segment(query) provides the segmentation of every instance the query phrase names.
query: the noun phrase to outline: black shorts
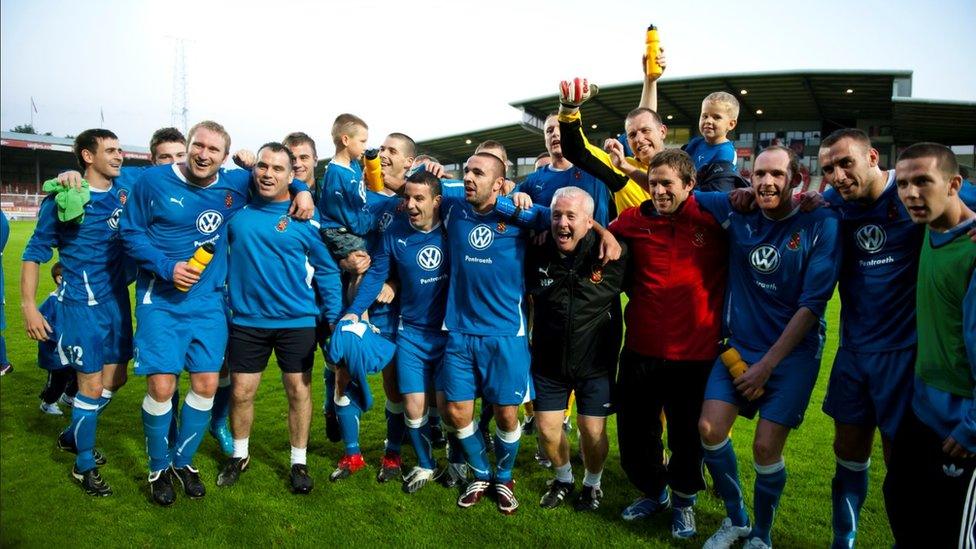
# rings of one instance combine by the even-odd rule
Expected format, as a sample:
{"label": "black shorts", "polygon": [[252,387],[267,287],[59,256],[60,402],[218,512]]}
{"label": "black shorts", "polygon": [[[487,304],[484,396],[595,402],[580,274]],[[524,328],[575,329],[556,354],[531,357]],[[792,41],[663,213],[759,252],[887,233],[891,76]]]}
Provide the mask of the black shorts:
{"label": "black shorts", "polygon": [[533,374],[533,379],[536,397],[534,401],[535,410],[540,412],[565,410],[568,404],[570,392],[575,392],[576,398],[576,407],[579,414],[594,417],[607,417],[613,413],[612,394],[613,384],[609,374],[587,379],[575,379],[569,378],[555,379]]}
{"label": "black shorts", "polygon": [[230,328],[227,353],[227,360],[230,373],[260,373],[266,369],[272,350],[283,373],[297,373],[310,372],[313,366],[316,347],[316,329],[312,327],[306,328],[257,328],[234,325]]}

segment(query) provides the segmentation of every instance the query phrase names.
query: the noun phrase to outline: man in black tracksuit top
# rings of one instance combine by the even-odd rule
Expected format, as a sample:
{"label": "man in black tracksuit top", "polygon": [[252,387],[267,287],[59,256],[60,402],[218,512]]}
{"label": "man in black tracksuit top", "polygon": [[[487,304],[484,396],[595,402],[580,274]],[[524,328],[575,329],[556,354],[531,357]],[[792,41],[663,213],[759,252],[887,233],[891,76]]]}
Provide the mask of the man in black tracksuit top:
{"label": "man in black tracksuit top", "polygon": [[600,479],[607,454],[606,417],[612,413],[611,388],[614,382],[622,328],[619,295],[622,289],[626,260],[626,248],[622,249],[620,258],[605,265],[600,257],[600,241],[593,228],[593,198],[578,187],[564,187],[554,194],[551,211],[551,230],[543,245],[529,248],[526,260],[526,286],[533,303],[534,323],[532,334],[532,374],[536,392],[535,411],[540,443],[551,460],[556,474],[540,503],[545,508],[557,507],[575,488],[569,459],[569,444],[562,429],[563,415],[571,391],[575,390],[582,449],[586,471],[581,491],[574,504],[575,510],[592,510],[598,508],[601,498]]}

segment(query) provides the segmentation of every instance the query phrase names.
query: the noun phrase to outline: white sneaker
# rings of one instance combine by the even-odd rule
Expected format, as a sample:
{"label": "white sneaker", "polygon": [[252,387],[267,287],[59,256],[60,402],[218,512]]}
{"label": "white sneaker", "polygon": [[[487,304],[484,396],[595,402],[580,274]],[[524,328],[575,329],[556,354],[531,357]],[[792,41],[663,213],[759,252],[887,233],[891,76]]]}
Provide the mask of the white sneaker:
{"label": "white sneaker", "polygon": [[771,545],[768,545],[758,537],[752,537],[744,544],[743,549],[771,549]]}
{"label": "white sneaker", "polygon": [[48,404],[42,401],[41,402],[39,408],[43,413],[56,416],[62,416],[63,414],[62,410],[58,406],[56,402],[54,403]]}
{"label": "white sneaker", "polygon": [[62,394],[60,398],[59,397],[59,402],[70,408],[71,407],[73,407],[74,397],[69,396],[66,394]]}
{"label": "white sneaker", "polygon": [[[734,526],[727,516],[723,521],[721,527],[703,544],[703,549],[728,549],[737,541],[748,536],[751,532],[751,526]],[[757,540],[759,538],[752,538]]]}

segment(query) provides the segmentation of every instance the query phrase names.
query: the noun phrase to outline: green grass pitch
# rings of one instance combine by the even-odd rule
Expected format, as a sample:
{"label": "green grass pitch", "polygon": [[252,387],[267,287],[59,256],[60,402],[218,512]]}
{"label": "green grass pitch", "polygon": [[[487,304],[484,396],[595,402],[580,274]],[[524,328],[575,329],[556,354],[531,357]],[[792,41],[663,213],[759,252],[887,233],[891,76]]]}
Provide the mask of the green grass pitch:
{"label": "green grass pitch", "polygon": [[[580,515],[567,506],[553,511],[542,510],[537,503],[551,473],[539,467],[532,458],[538,444],[534,437],[524,436],[516,469],[519,512],[510,518],[499,514],[490,500],[466,511],[455,507],[456,494],[433,483],[414,496],[405,495],[398,484],[378,484],[375,479],[385,432],[382,402],[363,417],[362,449],[370,466],[342,483],[330,483],[327,478],[343,450],[325,439],[322,415],[314,413],[308,463],[316,485],[310,496],[293,496],[288,490],[289,447],[286,428],[286,403],[277,367],[269,366],[258,396],[254,431],[251,438],[252,465],[236,486],[220,490],[215,485],[216,473],[224,458],[209,434],[194,461],[209,489],[205,499],[192,501],[180,496],[173,507],[165,509],[150,504],[146,482],[147,464],[140,412],[145,387],[143,379],[132,376],[100,418],[97,445],[109,459],[101,474],[116,492],[110,498],[92,499],[69,479],[73,456],[55,449],[55,437],[69,419],[41,414],[37,399],[46,375],[36,365],[36,344],[25,337],[19,305],[19,259],[34,223],[14,221],[4,257],[8,353],[15,370],[0,380],[0,546],[264,546],[272,545],[368,546],[604,546],[699,547],[725,516],[722,504],[710,491],[701,493],[697,507],[698,537],[679,543],[670,537],[668,512],[637,524],[621,521],[618,513],[637,495],[620,469],[613,418],[609,423],[611,450],[603,481],[605,499],[599,512]],[[825,547],[831,540],[830,483],[834,469],[831,420],[820,411],[831,363],[837,345],[838,301],[835,297],[828,309],[829,338],[818,383],[803,425],[790,436],[785,453],[789,477],[773,531],[773,543],[781,547]],[[861,515],[858,543],[862,547],[892,546],[882,498],[883,461],[876,441],[869,496]],[[740,419],[732,432],[747,503],[751,505],[754,474],[750,446],[754,423]],[[318,356],[313,379],[316,411],[322,407],[322,356]],[[574,471],[579,481],[583,473],[573,433]],[[50,278],[43,274],[39,299],[52,289]],[[415,462],[412,450],[404,449],[407,467]],[[383,395],[378,377],[373,383],[374,395]]]}

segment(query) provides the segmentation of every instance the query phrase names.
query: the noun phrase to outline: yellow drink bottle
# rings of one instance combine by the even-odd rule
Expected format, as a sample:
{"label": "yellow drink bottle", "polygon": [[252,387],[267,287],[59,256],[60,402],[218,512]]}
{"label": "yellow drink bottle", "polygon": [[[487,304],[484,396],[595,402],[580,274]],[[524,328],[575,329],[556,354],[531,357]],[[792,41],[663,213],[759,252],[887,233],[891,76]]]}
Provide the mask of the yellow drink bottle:
{"label": "yellow drink bottle", "polygon": [[[215,248],[213,244],[208,242],[199,247],[194,253],[192,257],[187,262],[188,266],[200,273],[203,272],[214,256]],[[186,292],[189,290],[189,286],[184,286],[177,284],[176,288],[181,291]]]}
{"label": "yellow drink bottle", "polygon": [[384,189],[384,181],[377,149],[370,149],[364,152],[364,165],[365,163],[364,176],[368,189],[378,193]]}
{"label": "yellow drink bottle", "polygon": [[[723,364],[729,372],[733,379],[735,379],[744,374],[749,367],[742,358],[738,351],[733,347],[729,346],[725,351],[721,353],[719,357]],[[764,390],[760,389],[758,396],[762,396]]]}
{"label": "yellow drink bottle", "polygon": [[657,28],[653,24],[648,26],[646,37],[646,74],[649,76],[659,76],[663,73],[663,69],[659,65],[656,60],[660,53],[660,42]]}

